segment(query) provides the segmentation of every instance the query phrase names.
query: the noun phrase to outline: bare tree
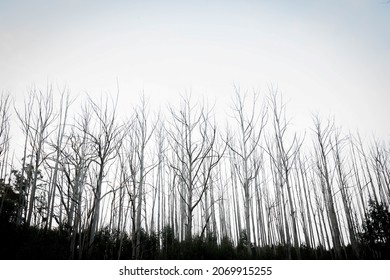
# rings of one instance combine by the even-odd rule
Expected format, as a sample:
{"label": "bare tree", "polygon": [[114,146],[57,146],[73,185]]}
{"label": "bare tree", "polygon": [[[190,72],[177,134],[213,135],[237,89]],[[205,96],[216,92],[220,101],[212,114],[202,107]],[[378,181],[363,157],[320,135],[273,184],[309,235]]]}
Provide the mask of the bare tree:
{"label": "bare tree", "polygon": [[5,175],[7,167],[7,154],[9,150],[10,134],[10,115],[9,111],[10,105],[10,96],[2,94],[0,100],[0,179],[5,179]]}
{"label": "bare tree", "polygon": [[65,131],[69,108],[71,103],[69,90],[63,89],[60,93],[60,104],[58,117],[57,134],[55,142],[50,145],[54,148],[55,154],[53,159],[54,163],[54,167],[48,166],[53,169],[52,174],[52,178],[50,183],[50,187],[48,191],[48,207],[47,212],[46,223],[45,228],[51,229],[52,225],[53,216],[57,185],[58,175],[60,163],[61,152],[63,148],[63,142]]}
{"label": "bare tree", "polygon": [[167,130],[170,140],[170,147],[174,154],[175,159],[171,161],[170,166],[179,182],[178,192],[185,208],[181,216],[186,217],[185,232],[185,240],[192,240],[193,216],[194,210],[200,203],[206,191],[209,187],[210,179],[212,175],[212,171],[218,163],[222,157],[223,151],[218,150],[215,144],[216,138],[216,125],[210,121],[210,112],[202,105],[199,109],[191,104],[191,97],[183,97],[182,104],[179,110],[172,108],[170,110],[173,120],[171,127]]}
{"label": "bare tree", "polygon": [[[280,178],[279,182],[283,198],[285,190],[287,192],[292,228],[294,246],[297,250],[299,257],[299,237],[297,219],[297,214],[291,181],[291,171],[299,153],[299,150],[304,140],[298,138],[297,134],[294,134],[289,145],[286,139],[288,137],[286,133],[289,123],[286,119],[285,108],[285,104],[283,104],[282,100],[278,100],[278,92],[271,92],[269,100],[272,111],[274,142],[274,153],[269,143],[268,144],[268,148],[269,154]],[[287,234],[287,242],[289,246],[290,238]]]}
{"label": "bare tree", "polygon": [[258,175],[261,165],[251,165],[253,156],[256,155],[256,151],[260,148],[260,142],[263,130],[266,123],[266,110],[263,108],[258,109],[258,95],[254,93],[252,99],[250,100],[251,106],[250,108],[246,107],[247,98],[247,94],[241,92],[240,88],[235,87],[235,96],[232,107],[233,113],[238,126],[238,133],[231,138],[227,140],[227,144],[230,150],[234,153],[237,163],[232,166],[233,169],[237,175],[244,192],[244,208],[245,230],[248,241],[247,249],[249,254],[251,254],[251,207],[253,194],[252,187],[252,182]]}
{"label": "bare tree", "polygon": [[356,234],[357,236],[356,227],[354,222],[352,206],[352,202],[348,177],[351,172],[348,172],[349,174],[345,171],[345,161],[342,155],[342,149],[344,144],[348,143],[346,138],[342,139],[340,135],[341,134],[340,130],[335,130],[333,136],[331,140],[331,148],[333,153],[337,177],[338,184],[341,196],[344,209],[344,213],[347,221],[348,232],[350,241],[355,254],[358,255],[358,250],[357,241]]}
{"label": "bare tree", "polygon": [[[9,113],[10,101],[9,95],[4,95],[2,94],[0,98],[0,184],[4,184],[6,180],[7,172],[8,159],[10,136],[10,117]],[[2,198],[0,202],[0,217],[1,215],[5,199],[7,195],[7,190],[5,190],[2,195]],[[10,180],[10,174],[8,174]]]}
{"label": "bare tree", "polygon": [[127,154],[128,152],[128,161],[130,172],[131,181],[133,185],[133,205],[136,209],[133,236],[133,259],[140,259],[140,253],[142,222],[142,213],[145,197],[145,192],[146,176],[152,171],[156,164],[152,162],[149,166],[146,160],[147,152],[147,146],[153,134],[155,128],[155,124],[149,125],[149,111],[147,102],[144,96],[141,96],[140,105],[134,108],[134,116],[131,122],[127,140],[129,144]]}
{"label": "bare tree", "polygon": [[[68,191],[65,190],[64,184],[56,184],[59,191],[60,201],[67,215],[67,225],[70,230],[70,258],[73,259],[75,255],[76,247],[79,247],[79,258],[81,258],[83,253],[83,237],[82,230],[86,228],[83,225],[83,195],[86,189],[88,173],[92,160],[95,156],[89,141],[89,133],[91,122],[91,112],[89,107],[84,107],[82,113],[75,121],[75,123],[64,137],[65,139],[61,153],[60,162],[61,168],[60,168],[62,176],[66,178],[66,183],[68,186]],[[78,246],[76,245],[77,239],[79,235]],[[53,215],[55,216],[54,210]]]}
{"label": "bare tree", "polygon": [[[31,131],[31,123],[32,111],[34,103],[34,96],[29,94],[28,102],[24,101],[24,112],[23,114],[15,108],[15,111],[20,123],[22,131],[24,135],[23,155],[22,160],[22,166],[19,178],[21,179],[17,182],[19,195],[16,224],[20,225],[25,222],[25,220],[27,213],[27,204],[28,188],[27,184],[25,184],[24,180],[25,172],[27,167],[26,165],[28,145],[28,141],[30,137]],[[17,174],[16,170],[13,174]]]}
{"label": "bare tree", "polygon": [[100,104],[95,103],[90,97],[88,100],[88,106],[90,106],[94,124],[90,131],[86,131],[89,144],[93,146],[95,157],[93,160],[96,165],[96,185],[93,189],[94,198],[93,201],[93,210],[91,219],[89,243],[90,249],[93,244],[96,232],[97,232],[100,218],[100,207],[102,196],[102,190],[103,180],[108,167],[108,163],[115,158],[119,146],[121,145],[123,137],[123,126],[116,123],[116,109],[118,100],[110,100],[107,98]]}
{"label": "bare tree", "polygon": [[334,128],[334,122],[329,120],[325,126],[322,125],[321,121],[318,116],[314,118],[314,131],[316,138],[315,142],[317,161],[317,165],[318,171],[320,178],[320,183],[322,187],[326,209],[329,217],[333,244],[337,258],[341,258],[341,236],[338,219],[337,218],[336,209],[334,201],[334,192],[332,186],[332,180],[330,170],[328,157],[331,150],[330,138],[333,132]]}
{"label": "bare tree", "polygon": [[[51,132],[50,127],[56,117],[53,106],[52,86],[48,86],[45,92],[35,89],[35,88],[30,91],[30,100],[25,107],[24,117],[17,111],[16,112],[22,124],[22,126],[26,135],[26,144],[28,141],[31,148],[31,160],[30,164],[32,168],[32,181],[31,181],[27,212],[26,223],[30,225],[35,205],[37,187],[37,183],[41,175],[39,170],[45,159],[44,150],[44,146]],[[24,172],[27,148],[27,145],[26,145],[23,159],[22,174],[22,178]]]}

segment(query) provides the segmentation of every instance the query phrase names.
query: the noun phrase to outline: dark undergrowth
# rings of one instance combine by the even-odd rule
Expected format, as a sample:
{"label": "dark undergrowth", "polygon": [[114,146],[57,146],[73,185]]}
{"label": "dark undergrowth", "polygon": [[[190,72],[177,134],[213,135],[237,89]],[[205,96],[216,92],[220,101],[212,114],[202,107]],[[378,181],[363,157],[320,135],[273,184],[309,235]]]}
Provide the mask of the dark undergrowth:
{"label": "dark undergrowth", "polygon": [[[190,241],[179,242],[174,236],[173,230],[167,226],[160,234],[147,234],[142,231],[140,249],[140,258],[148,260],[153,259],[178,259],[182,260],[197,259],[265,259],[269,260],[274,259],[336,259],[334,250],[327,250],[322,247],[312,248],[302,245],[299,249],[282,245],[258,247],[253,247],[249,254],[245,237],[241,238],[237,246],[233,245],[232,241],[225,237],[219,243],[216,237],[210,234],[205,237],[196,236]],[[39,229],[35,227],[17,227],[14,223],[2,222],[0,226],[0,258],[21,260],[30,259],[71,259],[70,250],[70,238],[66,231]],[[92,246],[88,252],[81,254],[81,259],[132,259],[133,251],[132,239],[125,233],[112,232],[107,229],[99,231]],[[342,247],[341,259],[390,259],[390,248],[382,244],[373,247],[368,244],[359,243],[358,250],[353,250],[351,246]],[[80,255],[76,249],[73,258],[78,259]]]}

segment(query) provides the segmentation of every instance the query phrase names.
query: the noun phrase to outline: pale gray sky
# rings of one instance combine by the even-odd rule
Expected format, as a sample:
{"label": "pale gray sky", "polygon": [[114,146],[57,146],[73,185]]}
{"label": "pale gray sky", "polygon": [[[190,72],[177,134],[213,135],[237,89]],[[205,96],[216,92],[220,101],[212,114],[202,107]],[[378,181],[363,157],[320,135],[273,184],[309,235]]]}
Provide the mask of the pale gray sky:
{"label": "pale gray sky", "polygon": [[193,95],[208,95],[219,104],[226,104],[233,91],[233,82],[244,88],[254,88],[266,95],[268,91],[267,86],[271,84],[278,87],[289,103],[288,112],[295,122],[311,125],[311,113],[319,112],[324,115],[335,115],[337,122],[349,129],[360,128],[363,132],[374,133],[379,137],[390,137],[390,70],[390,4],[384,4],[382,0],[347,0],[307,1],[302,0],[182,1],[142,1],[14,0],[1,0],[0,5],[0,91],[9,93],[20,101],[32,83],[42,87],[48,82],[68,85],[75,96],[85,91],[92,95],[107,91],[115,92],[117,78],[120,85],[122,106],[129,106],[142,90],[156,103],[177,98],[180,92],[192,89]]}

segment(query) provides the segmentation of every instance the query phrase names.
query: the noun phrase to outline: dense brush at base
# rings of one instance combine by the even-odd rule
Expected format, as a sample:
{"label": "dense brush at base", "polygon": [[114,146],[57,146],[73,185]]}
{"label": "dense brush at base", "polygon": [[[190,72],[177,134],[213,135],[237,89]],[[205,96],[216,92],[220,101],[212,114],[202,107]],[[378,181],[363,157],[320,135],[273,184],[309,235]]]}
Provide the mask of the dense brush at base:
{"label": "dense brush at base", "polygon": [[[173,230],[167,226],[159,235],[154,233],[148,234],[142,231],[141,254],[141,259],[175,259],[179,260],[200,259],[274,259],[289,259],[289,248],[284,245],[276,245],[260,247],[252,247],[252,255],[248,253],[245,240],[240,240],[237,246],[234,246],[232,241],[225,237],[219,243],[216,237],[211,234],[205,237],[196,236],[190,241],[179,241],[174,238]],[[66,231],[57,229],[53,230],[46,230],[33,227],[18,227],[12,223],[3,223],[1,225],[0,237],[2,241],[0,253],[0,259],[41,259],[45,260],[52,259],[71,259],[69,248],[70,244],[69,235]],[[132,259],[133,244],[130,236],[125,233],[111,232],[107,229],[102,229],[97,235],[91,251],[87,252],[76,251],[73,259],[107,259],[111,260],[120,259]],[[350,245],[342,247],[342,259],[390,259],[390,247],[385,244],[378,244],[375,248],[361,242],[358,249],[359,255],[356,255]],[[302,244],[299,248],[300,259],[336,259],[333,250],[327,250],[321,246],[312,249]],[[291,247],[291,259],[298,259],[298,249]]]}

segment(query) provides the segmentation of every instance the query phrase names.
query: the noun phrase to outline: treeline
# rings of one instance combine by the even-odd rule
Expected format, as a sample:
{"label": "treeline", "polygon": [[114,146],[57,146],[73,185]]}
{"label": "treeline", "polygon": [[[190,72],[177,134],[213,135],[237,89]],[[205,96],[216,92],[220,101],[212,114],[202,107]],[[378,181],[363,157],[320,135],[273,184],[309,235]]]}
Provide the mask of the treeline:
{"label": "treeline", "polygon": [[[117,114],[118,98],[108,96],[99,102],[89,97],[77,108],[66,90],[57,93],[50,87],[44,90],[31,89],[22,108],[15,108],[11,118],[11,98],[3,94],[0,101],[0,215],[3,227],[23,245],[29,237],[45,246],[40,240],[53,240],[64,258],[78,259],[93,258],[129,258],[133,259],[166,258],[254,258],[383,258],[389,242],[389,229],[385,227],[390,199],[390,146],[380,141],[365,143],[358,134],[344,134],[331,118],[323,122],[319,116],[313,117],[313,125],[302,135],[295,132],[286,115],[286,107],[279,93],[272,91],[262,100],[258,94],[249,95],[237,88],[231,102],[230,111],[226,113],[227,126],[222,129],[220,118],[207,103],[194,102],[190,96],[182,97],[179,106],[168,106],[166,112],[153,115],[144,96],[121,117]],[[10,124],[17,124],[23,138],[23,147],[19,151],[11,145]],[[24,258],[10,248],[6,253],[17,258]],[[382,214],[373,218],[369,215],[375,208]],[[167,231],[171,237],[169,246],[164,247]],[[210,253],[197,253],[200,249]]]}
{"label": "treeline", "polygon": [[[302,244],[297,248],[293,248],[291,252],[284,244],[256,247],[251,243],[251,255],[247,250],[248,240],[244,230],[241,234],[236,247],[226,236],[219,241],[215,235],[211,234],[203,237],[198,235],[194,236],[190,241],[180,241],[176,238],[172,228],[168,226],[159,233],[147,233],[141,229],[140,250],[140,259],[148,260],[169,259],[183,260],[200,259],[208,260],[217,259],[225,259],[229,260],[240,259],[285,259],[289,257],[293,259],[313,259],[320,260],[335,259],[334,249],[328,250],[320,245],[315,248],[310,248]],[[40,259],[47,260],[54,259],[58,260],[74,258],[69,246],[71,236],[67,230],[60,228],[49,230],[40,229],[36,227],[18,226],[3,219],[0,223],[2,229],[0,233],[2,244],[0,255],[0,259]],[[383,206],[372,202],[363,231],[360,235],[358,245],[359,255],[356,255],[351,245],[344,246],[342,250],[341,259],[390,259],[390,211]],[[108,228],[102,228],[96,235],[94,243],[89,255],[84,254],[76,248],[76,253],[79,258],[112,260],[127,259],[132,259],[133,246],[132,239],[126,232],[113,232]]]}

